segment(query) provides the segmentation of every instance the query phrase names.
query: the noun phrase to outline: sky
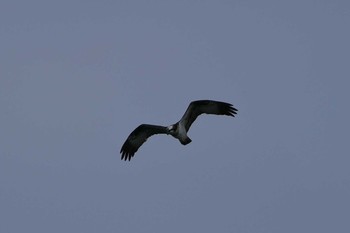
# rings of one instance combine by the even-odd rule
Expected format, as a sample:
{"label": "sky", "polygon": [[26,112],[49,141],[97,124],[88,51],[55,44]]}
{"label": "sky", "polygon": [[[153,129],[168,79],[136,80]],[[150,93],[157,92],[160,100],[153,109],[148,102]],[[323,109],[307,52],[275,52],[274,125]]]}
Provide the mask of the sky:
{"label": "sky", "polygon": [[[227,1],[155,1],[78,1],[17,1],[1,0],[0,7],[0,232],[125,232],[236,232],[241,233],[350,232],[350,180],[349,119],[350,3],[344,0],[324,1],[299,0],[293,1]],[[199,117],[188,133],[192,142],[185,147],[172,137],[157,135],[150,138],[130,161],[121,161],[119,151],[130,132],[142,123],[168,125],[178,122],[191,100],[210,99],[232,103],[239,111],[237,117],[203,115]]]}

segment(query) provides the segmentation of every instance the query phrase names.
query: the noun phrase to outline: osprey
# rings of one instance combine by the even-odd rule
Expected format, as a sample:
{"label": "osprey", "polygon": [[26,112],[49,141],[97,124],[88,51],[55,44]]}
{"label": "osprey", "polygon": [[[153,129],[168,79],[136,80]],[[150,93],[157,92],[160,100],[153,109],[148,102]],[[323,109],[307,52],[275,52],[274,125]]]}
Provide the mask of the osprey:
{"label": "osprey", "polygon": [[189,129],[198,116],[204,113],[207,114],[226,115],[234,117],[238,110],[231,104],[223,102],[210,100],[198,100],[190,103],[186,111],[180,120],[176,123],[166,127],[164,126],[146,124],[142,124],[135,129],[128,137],[124,143],[120,151],[122,160],[130,160],[134,155],[142,144],[151,136],[157,134],[169,134],[179,140],[182,145],[188,145],[192,140],[186,135]]}

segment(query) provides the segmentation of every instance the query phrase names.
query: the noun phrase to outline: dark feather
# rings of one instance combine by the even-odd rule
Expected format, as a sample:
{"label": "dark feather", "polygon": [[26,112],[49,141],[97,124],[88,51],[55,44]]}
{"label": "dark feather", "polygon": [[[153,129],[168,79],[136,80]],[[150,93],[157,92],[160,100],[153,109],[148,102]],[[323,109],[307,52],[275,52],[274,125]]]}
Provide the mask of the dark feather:
{"label": "dark feather", "polygon": [[190,103],[186,111],[180,121],[181,122],[185,125],[186,132],[187,131],[188,131],[192,124],[196,119],[198,116],[204,113],[207,114],[226,115],[234,117],[238,110],[231,104],[223,102],[210,100],[197,100],[199,101],[194,101]]}
{"label": "dark feather", "polygon": [[162,126],[145,124],[142,124],[136,128],[128,137],[126,141],[124,143],[120,151],[122,160],[130,160],[134,155],[142,144],[151,136],[157,134],[167,134],[168,132],[166,127]]}

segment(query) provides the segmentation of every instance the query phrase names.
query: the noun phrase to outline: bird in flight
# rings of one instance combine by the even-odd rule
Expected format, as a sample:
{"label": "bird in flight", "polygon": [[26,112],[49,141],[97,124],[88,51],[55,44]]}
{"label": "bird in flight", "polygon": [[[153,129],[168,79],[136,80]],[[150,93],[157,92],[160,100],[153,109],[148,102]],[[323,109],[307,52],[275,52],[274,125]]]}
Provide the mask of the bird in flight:
{"label": "bird in flight", "polygon": [[179,140],[182,145],[187,145],[192,141],[187,135],[187,133],[192,124],[197,118],[199,115],[204,114],[225,115],[234,117],[238,110],[231,104],[223,102],[211,100],[198,100],[190,103],[186,111],[180,120],[176,123],[169,126],[163,126],[146,124],[142,124],[137,127],[128,137],[124,143],[120,151],[121,155],[121,160],[130,160],[135,154],[141,146],[147,139],[153,135],[158,134],[165,134],[170,135]]}

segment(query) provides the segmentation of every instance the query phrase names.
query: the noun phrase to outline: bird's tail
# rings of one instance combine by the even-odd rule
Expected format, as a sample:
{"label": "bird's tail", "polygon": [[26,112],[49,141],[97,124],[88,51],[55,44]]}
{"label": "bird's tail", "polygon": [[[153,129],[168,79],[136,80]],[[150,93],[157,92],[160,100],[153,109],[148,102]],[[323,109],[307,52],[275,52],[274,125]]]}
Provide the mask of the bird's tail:
{"label": "bird's tail", "polygon": [[193,141],[188,137],[183,140],[180,140],[180,141],[182,145],[186,145],[190,143],[191,142]]}

